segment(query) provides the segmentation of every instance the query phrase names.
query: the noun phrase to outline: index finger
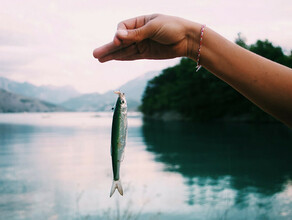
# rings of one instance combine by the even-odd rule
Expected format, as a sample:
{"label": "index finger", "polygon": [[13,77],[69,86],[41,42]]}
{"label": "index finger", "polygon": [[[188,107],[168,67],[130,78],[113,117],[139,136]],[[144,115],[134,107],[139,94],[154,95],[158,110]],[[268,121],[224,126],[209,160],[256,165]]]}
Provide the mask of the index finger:
{"label": "index finger", "polygon": [[120,49],[123,46],[117,46],[113,43],[115,42],[111,42],[109,43],[104,45],[100,47],[95,49],[93,52],[93,56],[98,59],[100,59],[100,58],[105,56],[115,51]]}

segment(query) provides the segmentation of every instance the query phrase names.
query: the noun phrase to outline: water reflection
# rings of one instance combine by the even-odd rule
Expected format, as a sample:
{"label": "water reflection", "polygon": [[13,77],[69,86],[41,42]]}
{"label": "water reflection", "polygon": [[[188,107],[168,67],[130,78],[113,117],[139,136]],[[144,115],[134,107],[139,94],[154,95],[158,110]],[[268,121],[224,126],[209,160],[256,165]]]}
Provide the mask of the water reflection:
{"label": "water reflection", "polygon": [[[100,119],[98,124],[87,115],[82,117],[77,115],[72,116],[61,114],[55,115],[48,119],[43,119],[40,114],[17,114],[6,116],[6,121],[11,116],[10,123],[0,123],[0,219],[69,219],[78,218],[80,212],[88,212],[88,210],[96,210],[96,199],[91,199],[90,204],[85,207],[80,208],[81,204],[80,199],[85,188],[92,193],[104,185],[104,166],[99,166],[106,164],[107,159],[104,155],[109,155],[107,151],[99,151],[98,146],[108,146],[109,134],[108,129],[103,126],[111,118]],[[76,121],[80,118],[80,123]]]}
{"label": "water reflection", "polygon": [[285,185],[287,181],[292,179],[292,166],[291,162],[292,154],[292,133],[287,128],[277,124],[266,124],[262,125],[248,124],[196,124],[169,122],[164,123],[144,120],[143,129],[144,138],[148,151],[155,153],[156,157],[156,161],[162,162],[166,165],[165,170],[182,174],[185,180],[184,182],[188,187],[188,194],[185,200],[188,205],[192,206],[196,204],[204,205],[205,203],[219,202],[219,200],[231,201],[234,193],[234,205],[240,208],[245,208],[253,202],[255,196],[264,202],[259,206],[270,206],[264,198],[269,198],[284,190]]}
{"label": "water reflection", "polygon": [[157,219],[161,220],[226,219],[292,219],[292,196],[291,165],[289,161],[291,155],[292,132],[279,125],[211,124],[159,123],[144,121],[138,116],[129,116],[129,132],[125,159],[122,166],[122,181],[125,192],[124,198],[117,194],[109,199],[109,192],[112,181],[110,146],[111,114],[91,113],[54,113],[44,117],[40,114],[0,114],[0,219],[18,220],[29,219],[57,219],[66,220],[133,219],[142,220]]}

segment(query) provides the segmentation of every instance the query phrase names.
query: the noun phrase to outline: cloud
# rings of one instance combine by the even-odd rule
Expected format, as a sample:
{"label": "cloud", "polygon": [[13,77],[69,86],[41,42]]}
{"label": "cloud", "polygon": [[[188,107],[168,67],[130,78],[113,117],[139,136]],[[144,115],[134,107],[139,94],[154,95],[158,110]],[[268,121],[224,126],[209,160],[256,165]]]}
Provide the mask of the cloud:
{"label": "cloud", "polygon": [[30,37],[16,31],[10,30],[0,29],[0,47],[3,46],[23,46],[32,44],[32,41]]}

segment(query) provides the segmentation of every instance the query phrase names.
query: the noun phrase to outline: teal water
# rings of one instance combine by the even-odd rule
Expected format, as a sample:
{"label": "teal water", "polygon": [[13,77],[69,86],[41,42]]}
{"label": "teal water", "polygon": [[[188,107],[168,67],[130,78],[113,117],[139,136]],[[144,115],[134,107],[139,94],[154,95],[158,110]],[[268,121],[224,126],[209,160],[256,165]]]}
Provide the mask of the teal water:
{"label": "teal water", "polygon": [[129,115],[129,127],[126,154],[121,169],[122,184],[125,192],[123,198],[116,193],[109,199],[109,194],[112,181],[110,150],[111,113],[35,113],[33,114],[0,114],[0,219],[18,220],[23,219],[93,219],[97,220],[102,219],[143,219],[178,219],[182,220],[201,219],[292,219],[292,131],[280,124],[268,124],[202,123],[198,124],[153,122],[143,120],[140,115],[133,113]]}

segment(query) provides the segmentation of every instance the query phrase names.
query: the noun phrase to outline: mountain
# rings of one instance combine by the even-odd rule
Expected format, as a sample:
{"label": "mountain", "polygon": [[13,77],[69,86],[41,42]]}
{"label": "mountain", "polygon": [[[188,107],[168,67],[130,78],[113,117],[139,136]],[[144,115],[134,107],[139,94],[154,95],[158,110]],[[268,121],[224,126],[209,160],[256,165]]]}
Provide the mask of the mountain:
{"label": "mountain", "polygon": [[49,112],[60,111],[64,111],[65,109],[56,105],[43,101],[15,94],[12,93],[2,89],[0,89],[0,112]]}
{"label": "mountain", "polygon": [[[136,101],[140,103],[141,103],[142,96],[146,87],[148,81],[156,76],[161,72],[159,71],[150,71],[141,76],[138,77],[126,83],[119,88],[115,89],[118,90],[119,90],[125,93],[126,95],[127,101],[130,100]],[[106,93],[112,93],[112,91],[110,91]]]}
{"label": "mountain", "polygon": [[103,94],[96,93],[92,93],[79,96],[68,100],[60,104],[64,107],[76,111],[107,111],[111,109],[114,105],[117,97],[112,91],[120,90],[126,94],[127,103],[129,111],[136,111],[141,103],[141,99],[145,88],[148,81],[149,80],[156,76],[161,72],[158,71],[151,71],[124,84],[118,88],[114,90],[109,91]]}
{"label": "mountain", "polygon": [[110,110],[113,104],[112,102],[112,98],[114,97],[108,97],[108,96],[97,93],[88,93],[90,94],[85,94],[75,98],[70,99],[65,102],[64,101],[61,105],[66,108],[69,109],[77,111],[99,111]]}
{"label": "mountain", "polygon": [[38,99],[57,104],[64,102],[64,101],[69,99],[80,95],[80,93],[78,92],[73,88],[69,86],[60,87],[50,86],[36,86],[32,84],[26,82],[22,83],[16,82],[3,77],[0,77],[0,88],[13,93]]}

